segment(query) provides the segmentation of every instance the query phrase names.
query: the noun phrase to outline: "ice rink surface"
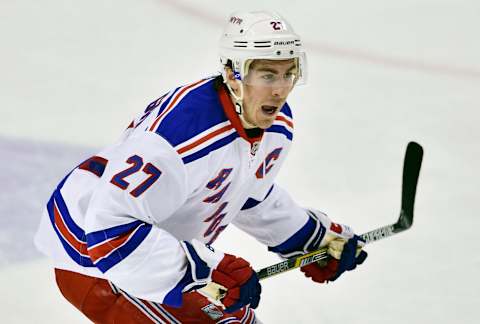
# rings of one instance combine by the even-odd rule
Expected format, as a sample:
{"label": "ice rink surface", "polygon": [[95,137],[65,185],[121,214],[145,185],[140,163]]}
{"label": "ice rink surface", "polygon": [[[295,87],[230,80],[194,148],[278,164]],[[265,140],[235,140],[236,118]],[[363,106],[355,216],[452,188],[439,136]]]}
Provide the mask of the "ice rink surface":
{"label": "ice rink surface", "polygon": [[[335,284],[315,285],[295,271],[263,281],[262,301],[256,313],[264,323],[355,323],[368,324],[479,323],[480,287],[480,250],[478,204],[480,197],[480,2],[472,0],[336,1],[244,1],[240,2],[152,0],[133,1],[1,0],[0,5],[0,155],[0,178],[2,185],[0,200],[0,309],[3,323],[84,323],[88,322],[59,296],[48,260],[34,250],[32,240],[43,206],[55,184],[82,159],[116,139],[135,114],[170,88],[217,72],[216,45],[224,18],[236,9],[273,9],[286,16],[304,40],[309,57],[309,84],[295,89],[290,98],[295,120],[294,146],[278,180],[301,204],[324,210],[337,222],[349,224],[360,233],[396,220],[399,211],[402,160],[407,141],[414,140],[424,145],[425,153],[417,195],[415,224],[410,231],[368,246],[369,260],[356,271],[347,274]],[[258,269],[279,260],[264,247],[231,226],[215,244],[216,248],[245,257]]]}

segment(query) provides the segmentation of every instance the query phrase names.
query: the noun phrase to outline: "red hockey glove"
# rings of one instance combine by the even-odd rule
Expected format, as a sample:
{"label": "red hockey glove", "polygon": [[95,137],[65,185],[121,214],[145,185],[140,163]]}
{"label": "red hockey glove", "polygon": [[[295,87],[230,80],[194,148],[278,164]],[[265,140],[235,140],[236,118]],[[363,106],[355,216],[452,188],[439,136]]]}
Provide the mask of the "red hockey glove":
{"label": "red hockey glove", "polygon": [[361,249],[362,244],[363,242],[359,236],[355,235],[346,242],[343,244],[343,248],[340,256],[340,260],[335,259],[334,257],[330,257],[327,261],[326,265],[324,264],[316,263],[310,264],[301,268],[301,271],[304,272],[305,276],[311,278],[314,282],[323,283],[335,280],[342,275],[345,271],[349,271],[355,269],[357,265],[362,264],[367,257],[367,253]]}
{"label": "red hockey glove", "polygon": [[366,252],[362,251],[365,242],[359,237],[347,226],[333,223],[327,215],[317,210],[305,209],[306,212],[309,217],[307,223],[289,238],[280,244],[269,248],[269,250],[277,253],[284,258],[288,258],[311,252],[325,247],[330,258],[305,266],[301,267],[301,271],[308,277],[317,282],[322,283],[335,280],[345,271],[352,270],[359,264],[363,262],[367,256]]}
{"label": "red hockey glove", "polygon": [[226,308],[225,311],[229,313],[234,312],[246,305],[250,305],[251,308],[256,308],[260,302],[261,287],[257,276],[248,262],[241,258],[226,253],[223,259],[212,273],[212,281],[221,285],[228,289],[225,296],[221,301]]}
{"label": "red hockey glove", "polygon": [[322,283],[335,280],[346,271],[354,270],[357,264],[361,264],[367,258],[367,253],[361,249],[365,246],[365,242],[358,236],[354,232],[351,228],[345,225],[335,223],[330,220],[326,214],[315,210],[308,210],[310,216],[320,222],[325,231],[325,233],[318,245],[315,249],[326,247],[330,258],[302,267],[301,270],[306,276],[317,282]]}
{"label": "red hockey glove", "polygon": [[338,260],[330,257],[326,263],[327,264],[314,263],[304,266],[300,269],[304,274],[307,277],[318,283],[323,283],[327,282],[336,275],[338,267]]}
{"label": "red hockey glove", "polygon": [[[211,282],[215,283],[226,288],[225,294],[220,300],[226,308],[225,311],[229,313],[234,312],[247,305],[252,308],[256,308],[260,302],[261,287],[257,276],[248,262],[241,258],[215,250],[196,240],[190,242],[182,241],[181,244],[185,251],[189,263],[187,271],[191,279],[190,282],[184,284],[184,292],[192,290],[196,290]],[[215,298],[217,296],[209,296]]]}

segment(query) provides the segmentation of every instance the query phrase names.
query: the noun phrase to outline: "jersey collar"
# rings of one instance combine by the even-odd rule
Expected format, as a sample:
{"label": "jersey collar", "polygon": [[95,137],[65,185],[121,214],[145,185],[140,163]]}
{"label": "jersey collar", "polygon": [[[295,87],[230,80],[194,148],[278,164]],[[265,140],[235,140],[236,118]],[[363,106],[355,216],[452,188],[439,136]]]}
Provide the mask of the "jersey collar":
{"label": "jersey collar", "polygon": [[241,138],[245,139],[247,141],[252,145],[257,142],[261,141],[264,132],[262,131],[260,136],[253,138],[248,137],[242,125],[239,117],[235,110],[234,105],[226,89],[222,86],[218,91],[219,98],[223,109],[227,117]]}

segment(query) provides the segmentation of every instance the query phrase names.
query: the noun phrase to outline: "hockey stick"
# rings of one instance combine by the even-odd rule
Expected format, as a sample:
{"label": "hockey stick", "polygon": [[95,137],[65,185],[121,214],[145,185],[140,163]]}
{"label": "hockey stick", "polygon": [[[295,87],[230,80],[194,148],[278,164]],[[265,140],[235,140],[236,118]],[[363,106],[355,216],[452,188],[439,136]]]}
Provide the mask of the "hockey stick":
{"label": "hockey stick", "polygon": [[[368,244],[404,231],[410,228],[413,222],[415,197],[417,184],[423,156],[423,149],[418,143],[410,142],[407,146],[404,161],[403,172],[402,193],[401,208],[399,217],[396,223],[378,228],[360,235],[364,241]],[[300,256],[290,258],[286,260],[259,270],[258,269],[257,274],[260,280],[300,267],[328,258],[327,248],[323,248],[316,251]]]}
{"label": "hockey stick", "polygon": [[[378,228],[360,235],[366,244],[374,242],[391,236],[409,229],[412,226],[414,213],[414,206],[417,184],[423,156],[423,149],[417,142],[410,142],[407,146],[404,160],[403,171],[401,208],[399,217],[396,223]],[[256,271],[260,280],[316,262],[326,259],[328,257],[327,248],[322,248],[313,252],[300,256],[291,258]],[[218,301],[225,296],[225,288],[212,282],[200,290],[200,291],[213,300]]]}

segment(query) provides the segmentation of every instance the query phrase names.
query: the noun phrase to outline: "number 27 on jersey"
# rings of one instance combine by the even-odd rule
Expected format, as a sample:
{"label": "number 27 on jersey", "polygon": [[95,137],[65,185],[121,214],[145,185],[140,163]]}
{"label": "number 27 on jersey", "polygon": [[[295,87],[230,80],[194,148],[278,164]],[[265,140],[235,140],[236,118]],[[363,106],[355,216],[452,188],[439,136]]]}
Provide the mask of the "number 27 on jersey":
{"label": "number 27 on jersey", "polygon": [[152,164],[148,163],[144,164],[143,158],[137,155],[134,155],[129,157],[125,162],[131,165],[131,166],[119,172],[113,176],[110,182],[123,190],[127,190],[130,185],[130,183],[125,180],[125,178],[137,172],[141,171],[146,174],[145,180],[136,186],[130,193],[134,197],[138,197],[151,187],[156,181],[162,173],[159,169]]}

